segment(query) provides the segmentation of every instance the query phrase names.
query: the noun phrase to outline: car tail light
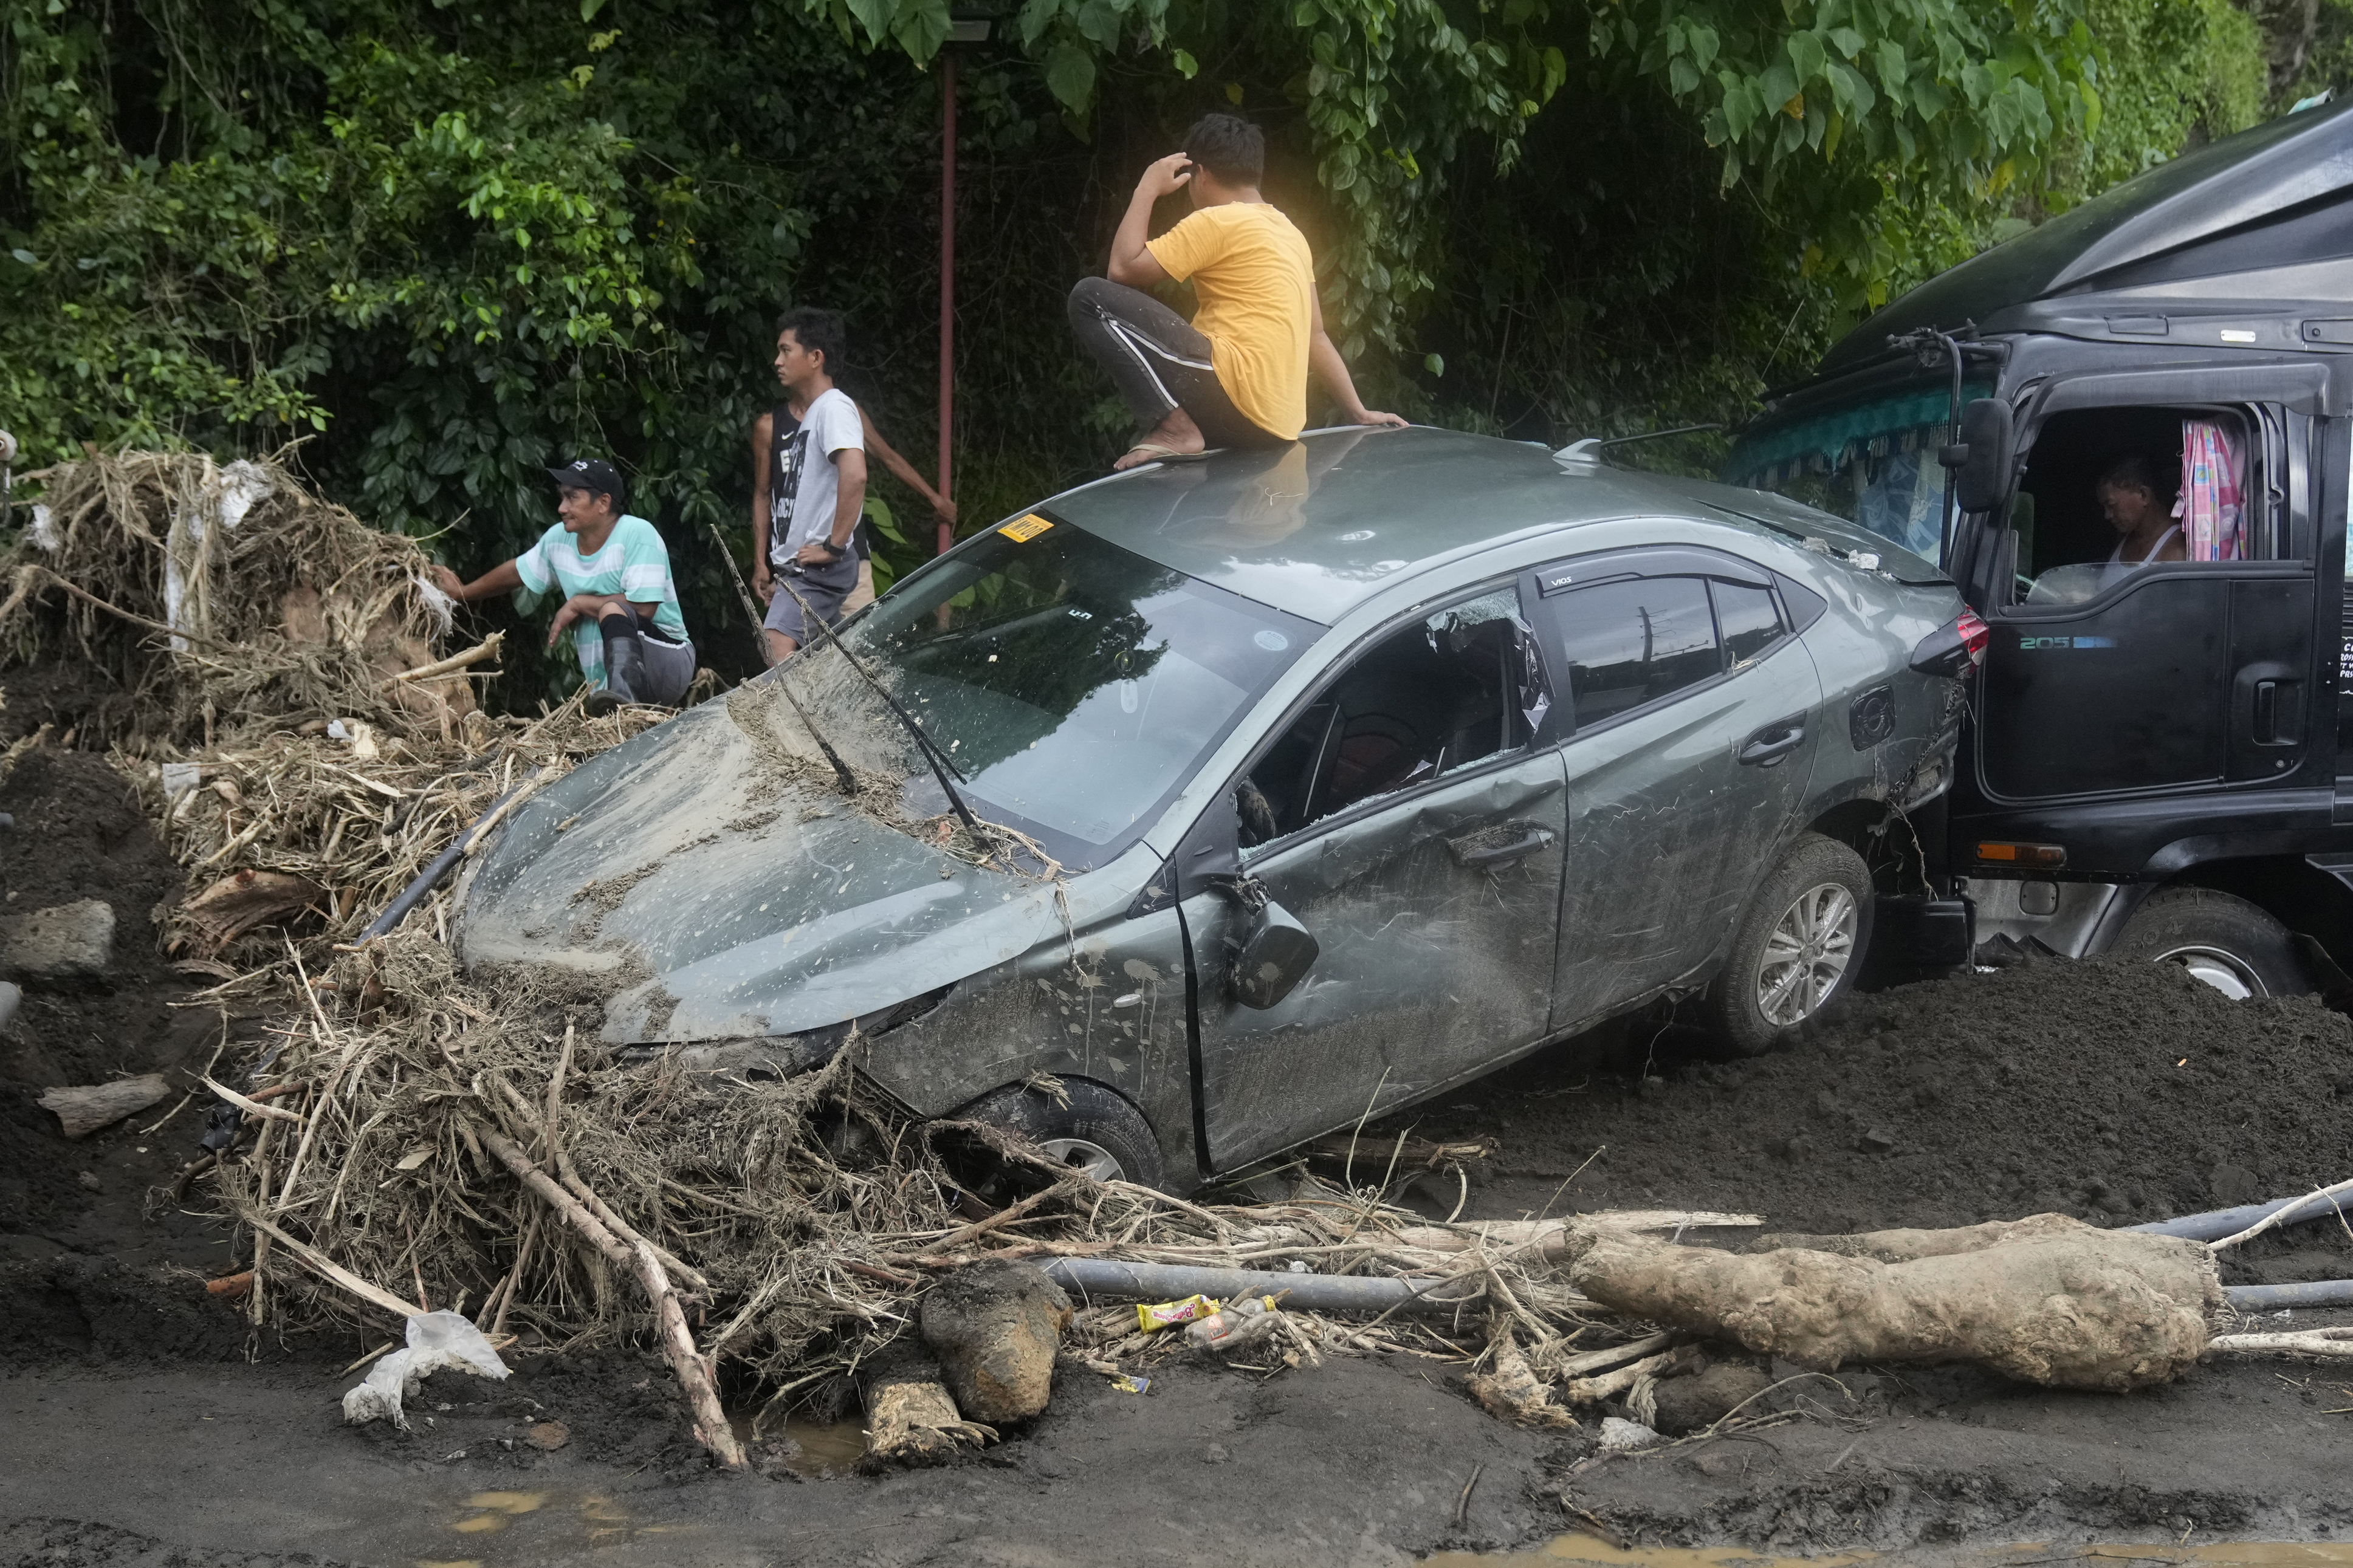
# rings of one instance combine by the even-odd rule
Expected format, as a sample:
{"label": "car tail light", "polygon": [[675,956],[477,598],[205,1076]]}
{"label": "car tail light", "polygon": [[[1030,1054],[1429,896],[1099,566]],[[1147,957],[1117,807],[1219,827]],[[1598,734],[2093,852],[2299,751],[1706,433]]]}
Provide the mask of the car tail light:
{"label": "car tail light", "polygon": [[1990,637],[1989,628],[1973,610],[1964,608],[1953,623],[1936,631],[1916,645],[1909,666],[1913,670],[1925,674],[1957,679],[1982,665]]}

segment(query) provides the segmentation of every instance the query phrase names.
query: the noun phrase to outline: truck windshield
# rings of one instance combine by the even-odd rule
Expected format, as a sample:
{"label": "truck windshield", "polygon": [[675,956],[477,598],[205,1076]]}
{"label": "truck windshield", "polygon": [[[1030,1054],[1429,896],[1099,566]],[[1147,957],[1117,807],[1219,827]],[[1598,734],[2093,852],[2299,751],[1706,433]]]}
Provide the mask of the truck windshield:
{"label": "truck windshield", "polygon": [[[1844,404],[1767,416],[1742,433],[1724,473],[1727,482],[1769,490],[1846,519],[1930,561],[1942,562],[1946,475],[1936,458],[1947,437],[1950,383],[1941,378],[1883,389]],[[1984,386],[1968,385],[1963,399],[1987,395]]]}
{"label": "truck windshield", "polygon": [[[1034,514],[985,534],[906,581],[843,630],[844,644],[876,674],[963,777],[959,788],[975,810],[1032,834],[1071,870],[1103,862],[1145,826],[1252,702],[1324,628],[1160,566],[1076,527]],[[911,771],[913,793],[938,792],[920,761]]]}

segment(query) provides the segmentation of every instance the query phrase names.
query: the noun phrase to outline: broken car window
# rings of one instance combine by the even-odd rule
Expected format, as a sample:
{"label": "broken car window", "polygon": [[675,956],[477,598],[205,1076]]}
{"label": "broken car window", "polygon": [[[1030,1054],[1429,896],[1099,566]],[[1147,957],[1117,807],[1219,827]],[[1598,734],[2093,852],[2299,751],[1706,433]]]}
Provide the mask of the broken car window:
{"label": "broken car window", "polygon": [[976,807],[1041,837],[1067,866],[1097,864],[1187,778],[1197,759],[1216,745],[1251,700],[1306,647],[1322,628],[1162,567],[1075,527],[1034,517],[981,537],[887,596],[844,633],[965,777]]}
{"label": "broken car window", "polygon": [[1451,606],[1388,636],[1356,658],[1268,750],[1237,793],[1245,847],[1283,836],[1372,797],[1430,781],[1472,763],[1525,746],[1544,721],[1551,700],[1514,587],[1504,587]]}

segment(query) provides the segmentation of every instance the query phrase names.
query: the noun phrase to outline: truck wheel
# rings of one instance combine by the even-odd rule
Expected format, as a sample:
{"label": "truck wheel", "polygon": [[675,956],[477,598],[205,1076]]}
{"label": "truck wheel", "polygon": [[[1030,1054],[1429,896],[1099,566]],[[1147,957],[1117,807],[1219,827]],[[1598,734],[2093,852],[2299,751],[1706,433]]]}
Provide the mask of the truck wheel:
{"label": "truck wheel", "polygon": [[1164,1170],[1155,1137],[1141,1114],[1120,1094],[1090,1079],[1062,1079],[1066,1105],[1025,1084],[1009,1085],[987,1094],[956,1113],[959,1119],[979,1121],[1032,1141],[1051,1159],[1082,1171],[1099,1181],[1123,1180],[1155,1188],[1163,1186]]}
{"label": "truck wheel", "polygon": [[2110,952],[2123,956],[2179,963],[2200,980],[2233,999],[2311,993],[2316,988],[2286,927],[2262,908],[2236,896],[2206,889],[2179,888],[2156,892],[2134,913]]}
{"label": "truck wheel", "polygon": [[1726,962],[1704,999],[1705,1022],[1721,1042],[1739,1055],[1757,1055],[1767,1050],[1849,987],[1869,942],[1873,906],[1873,887],[1862,858],[1845,844],[1820,835],[1803,835],[1763,884],[1736,931]]}

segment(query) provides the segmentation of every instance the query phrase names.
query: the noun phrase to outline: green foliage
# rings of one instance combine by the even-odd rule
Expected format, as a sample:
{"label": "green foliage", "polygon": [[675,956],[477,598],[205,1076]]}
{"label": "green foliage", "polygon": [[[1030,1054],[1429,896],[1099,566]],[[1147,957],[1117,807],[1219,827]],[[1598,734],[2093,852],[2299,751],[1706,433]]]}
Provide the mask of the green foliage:
{"label": "green foliage", "polygon": [[[1026,0],[1000,10],[987,45],[951,44],[948,0],[593,0],[535,7],[511,0],[0,0],[0,417],[44,464],[90,441],[270,450],[300,437],[311,472],[375,521],[421,535],[470,574],[517,552],[554,520],[543,465],[584,451],[621,458],[636,510],[661,525],[704,660],[744,670],[753,644],[709,530],[746,550],[750,424],[773,401],[772,320],[789,302],[828,303],[851,321],[849,389],[923,469],[933,465],[940,53],[960,50],[957,498],[970,529],[1100,468],[1127,435],[1125,413],[1066,340],[1062,297],[1101,258],[1136,172],[1207,108],[1239,107],[1269,131],[1269,189],[1315,244],[1328,317],[1370,400],[1473,427],[1553,438],[1744,414],[1765,381],[1793,378],[1854,315],[1997,237],[2263,110],[2265,40],[2227,0]],[[2344,0],[2323,0],[2311,28],[2271,46],[2282,93],[2353,73]],[[933,520],[905,489],[879,479],[870,509],[882,582],[928,554]],[[525,703],[575,678],[561,651],[501,695]]]}

